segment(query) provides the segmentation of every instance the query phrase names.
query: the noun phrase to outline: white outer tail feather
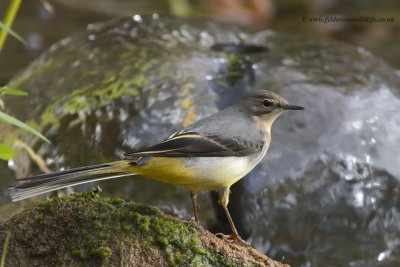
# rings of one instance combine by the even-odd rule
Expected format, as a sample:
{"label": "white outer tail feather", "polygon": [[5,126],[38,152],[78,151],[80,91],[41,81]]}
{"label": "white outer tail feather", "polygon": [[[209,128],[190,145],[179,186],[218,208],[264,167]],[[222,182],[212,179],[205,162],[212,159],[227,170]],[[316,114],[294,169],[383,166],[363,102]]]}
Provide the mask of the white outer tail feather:
{"label": "white outer tail feather", "polygon": [[78,168],[74,172],[74,169],[66,170],[64,175],[62,171],[52,174],[44,175],[40,175],[22,179],[20,180],[27,180],[27,183],[22,183],[11,188],[11,197],[13,202],[18,201],[35,196],[57,190],[68,187],[91,182],[122,177],[126,176],[135,175],[131,173],[123,173],[114,167],[110,166],[99,168],[93,165],[93,169],[88,169],[83,171]]}

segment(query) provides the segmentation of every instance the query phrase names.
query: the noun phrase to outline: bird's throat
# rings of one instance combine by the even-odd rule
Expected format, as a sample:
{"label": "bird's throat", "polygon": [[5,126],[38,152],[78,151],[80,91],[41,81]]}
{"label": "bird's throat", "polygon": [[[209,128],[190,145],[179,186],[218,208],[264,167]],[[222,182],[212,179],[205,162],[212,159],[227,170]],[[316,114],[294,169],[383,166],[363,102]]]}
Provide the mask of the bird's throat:
{"label": "bird's throat", "polygon": [[278,112],[274,113],[271,113],[265,114],[261,116],[252,116],[252,119],[258,128],[267,133],[270,133],[272,125],[275,120],[278,116],[282,114],[282,112]]}

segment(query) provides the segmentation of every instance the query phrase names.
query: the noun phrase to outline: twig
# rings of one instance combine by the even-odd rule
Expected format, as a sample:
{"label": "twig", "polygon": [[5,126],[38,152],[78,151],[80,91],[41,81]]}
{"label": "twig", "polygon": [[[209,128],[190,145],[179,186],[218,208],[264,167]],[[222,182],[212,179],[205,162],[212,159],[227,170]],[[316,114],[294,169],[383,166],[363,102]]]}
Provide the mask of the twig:
{"label": "twig", "polygon": [[47,166],[44,160],[41,156],[34,152],[30,146],[21,140],[17,139],[16,138],[15,143],[18,145],[27,151],[27,152],[31,158],[38,166],[44,173],[48,173],[52,172]]}

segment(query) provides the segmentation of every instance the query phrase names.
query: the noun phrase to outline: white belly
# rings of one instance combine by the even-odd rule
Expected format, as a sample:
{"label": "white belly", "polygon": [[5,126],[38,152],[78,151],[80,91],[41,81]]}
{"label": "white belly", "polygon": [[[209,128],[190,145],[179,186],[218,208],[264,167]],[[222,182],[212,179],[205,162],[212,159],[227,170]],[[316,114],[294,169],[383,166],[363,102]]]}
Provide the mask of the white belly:
{"label": "white belly", "polygon": [[185,165],[194,171],[196,175],[195,181],[191,180],[186,184],[180,184],[181,186],[191,190],[200,191],[213,190],[225,187],[229,187],[250,172],[260,161],[266,153],[267,147],[257,155],[255,155],[244,157],[197,157],[185,159]]}

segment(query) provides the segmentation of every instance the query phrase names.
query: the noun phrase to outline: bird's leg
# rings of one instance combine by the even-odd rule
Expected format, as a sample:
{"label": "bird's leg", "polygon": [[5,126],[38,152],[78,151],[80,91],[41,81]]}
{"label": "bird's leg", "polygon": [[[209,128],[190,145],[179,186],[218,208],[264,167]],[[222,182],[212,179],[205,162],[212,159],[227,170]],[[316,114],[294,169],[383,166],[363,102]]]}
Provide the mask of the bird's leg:
{"label": "bird's leg", "polygon": [[228,187],[223,189],[220,192],[220,196],[219,203],[223,208],[225,212],[227,218],[229,222],[232,233],[231,235],[225,235],[220,233],[216,235],[222,237],[222,239],[228,239],[232,237],[233,241],[245,246],[251,246],[241,238],[238,233],[231,217],[229,211],[227,207],[229,200],[229,189]]}
{"label": "bird's leg", "polygon": [[197,206],[197,192],[191,190],[190,192],[190,196],[192,201],[193,210],[194,212],[195,222],[199,223],[199,220]]}

